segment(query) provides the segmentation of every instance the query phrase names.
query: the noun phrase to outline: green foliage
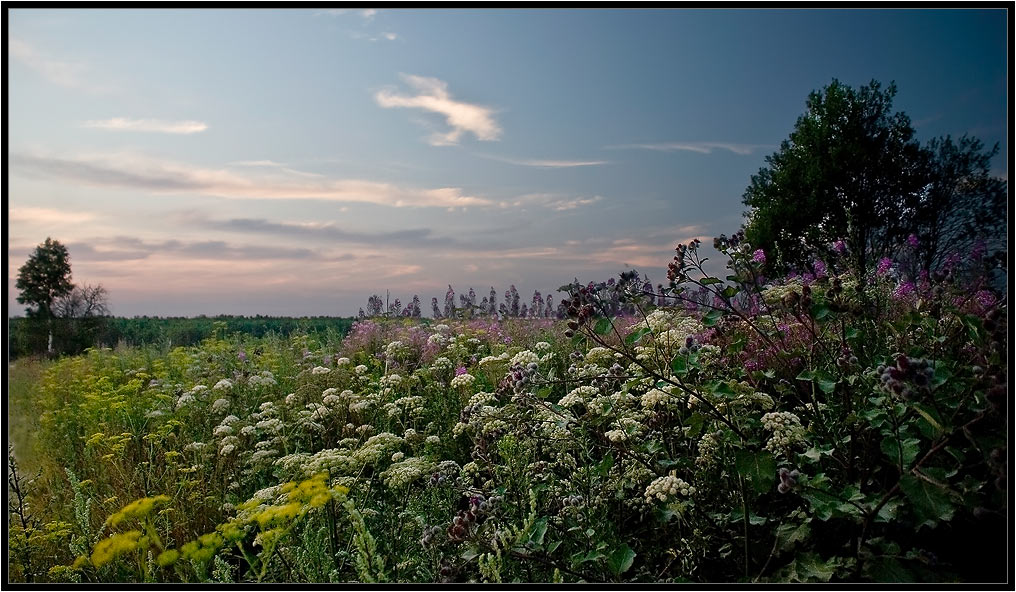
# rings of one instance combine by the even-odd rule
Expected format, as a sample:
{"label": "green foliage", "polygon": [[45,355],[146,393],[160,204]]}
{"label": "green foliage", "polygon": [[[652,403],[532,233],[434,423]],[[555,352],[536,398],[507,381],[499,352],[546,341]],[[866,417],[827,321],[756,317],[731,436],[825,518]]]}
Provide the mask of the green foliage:
{"label": "green foliage", "polygon": [[19,268],[16,286],[20,293],[17,298],[17,302],[30,305],[27,311],[29,316],[48,319],[53,316],[51,308],[55,299],[70,293],[74,286],[71,282],[71,269],[68,252],[65,246],[58,241],[47,238],[43,244],[38,245],[26,263]]}
{"label": "green foliage", "polygon": [[705,282],[696,244],[685,248],[663,307],[632,297],[633,315],[580,316],[583,310],[607,310],[632,284],[575,292],[569,321],[372,321],[358,324],[343,340],[319,331],[252,337],[233,333],[225,320],[209,323],[207,336],[194,346],[99,349],[49,362],[18,360],[13,367],[13,413],[34,417],[18,438],[19,461],[40,471],[36,480],[16,479],[23,504],[9,507],[12,574],[17,581],[230,582],[418,581],[761,582],[981,581],[998,575],[982,565],[1004,565],[1003,553],[990,543],[1004,532],[1005,468],[1006,305],[954,277],[918,285],[904,297],[894,276],[871,274],[859,285],[842,261],[830,260],[831,274],[806,285],[798,279],[760,283],[753,245],[724,237],[717,242],[732,271],[723,282]]}
{"label": "green foliage", "polygon": [[977,241],[988,241],[993,264],[1004,258],[1005,245],[999,241],[1004,234],[1005,182],[989,175],[990,163],[999,146],[986,151],[979,140],[965,136],[955,143],[950,137],[935,139],[922,148],[906,113],[893,111],[895,83],[883,89],[876,80],[856,89],[836,81],[808,96],[805,113],[799,117],[789,137],[751,180],[742,200],[750,209],[744,234],[750,243],[765,251],[771,269],[784,270],[789,266],[808,268],[814,259],[829,259],[832,242],[844,239],[852,257],[852,267],[861,275],[881,258],[894,256],[909,234],[918,238],[918,255],[912,259],[910,273],[914,276],[919,269],[940,269],[951,255],[970,251]]}

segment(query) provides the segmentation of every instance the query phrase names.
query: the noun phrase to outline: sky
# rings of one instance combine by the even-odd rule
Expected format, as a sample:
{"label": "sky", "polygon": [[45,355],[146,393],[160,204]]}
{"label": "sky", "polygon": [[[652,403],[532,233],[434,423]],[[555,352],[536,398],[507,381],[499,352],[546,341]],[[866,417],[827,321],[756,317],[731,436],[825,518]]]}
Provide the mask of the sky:
{"label": "sky", "polygon": [[74,283],[105,286],[113,315],[355,315],[374,292],[407,301],[418,293],[428,315],[430,298],[474,288],[479,296],[515,285],[527,301],[536,289],[545,295],[572,280],[603,281],[633,267],[659,284],[677,243],[736,232],[743,221],[743,190],[803,114],[807,95],[837,79],[849,85],[896,81],[895,108],[909,114],[921,142],[938,136],[971,134],[1000,147],[992,173],[1008,179],[1006,10],[548,9],[287,9],[16,9],[7,11],[8,316],[22,315],[15,285],[18,269],[48,236],[61,241],[70,252]]}

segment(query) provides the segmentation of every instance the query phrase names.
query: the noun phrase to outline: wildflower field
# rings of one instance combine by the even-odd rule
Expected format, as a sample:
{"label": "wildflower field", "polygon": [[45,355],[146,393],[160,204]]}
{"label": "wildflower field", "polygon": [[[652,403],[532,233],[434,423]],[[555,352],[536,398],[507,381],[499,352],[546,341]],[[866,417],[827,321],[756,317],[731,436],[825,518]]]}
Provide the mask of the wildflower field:
{"label": "wildflower field", "polygon": [[726,278],[711,277],[700,260],[698,241],[677,247],[668,286],[654,290],[630,272],[608,282],[569,286],[561,319],[458,314],[446,319],[363,319],[343,338],[305,333],[256,337],[220,330],[194,347],[97,349],[54,361],[20,359],[10,366],[9,553],[11,581],[112,582],[577,582],[673,582],[1004,581],[1007,521],[1007,306],[981,277],[955,270],[909,277],[889,259],[864,274],[849,268],[847,254],[820,262],[809,273],[776,279],[764,277],[766,254],[736,237],[717,239],[715,247],[728,258]]}

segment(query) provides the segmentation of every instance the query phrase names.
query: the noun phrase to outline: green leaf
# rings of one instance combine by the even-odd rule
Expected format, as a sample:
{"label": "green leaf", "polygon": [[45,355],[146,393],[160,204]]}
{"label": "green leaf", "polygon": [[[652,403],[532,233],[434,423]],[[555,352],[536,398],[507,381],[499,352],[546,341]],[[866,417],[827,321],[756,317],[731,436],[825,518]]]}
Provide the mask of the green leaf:
{"label": "green leaf", "polygon": [[607,566],[615,576],[619,576],[631,568],[636,554],[626,543],[623,546],[614,550],[607,558]]}
{"label": "green leaf", "polygon": [[893,463],[902,463],[902,467],[906,469],[912,464],[920,450],[920,440],[916,438],[908,438],[901,441],[893,434],[884,438],[881,443],[881,449]]}
{"label": "green leaf", "polygon": [[934,526],[941,520],[950,521],[954,513],[954,508],[947,491],[942,487],[908,474],[901,477],[899,484],[900,488],[910,502],[912,511],[919,522],[919,526],[927,525]]}
{"label": "green leaf", "polygon": [[671,367],[672,370],[675,375],[683,375],[687,374],[688,370],[688,366],[686,357],[679,354],[672,360]]}
{"label": "green leaf", "polygon": [[714,327],[724,315],[723,311],[717,310],[711,310],[703,316],[702,322],[704,327]]}
{"label": "green leaf", "polygon": [[608,453],[601,462],[596,465],[595,469],[595,473],[600,476],[604,476],[608,475],[610,470],[614,463],[614,458],[612,453]]}
{"label": "green leaf", "polygon": [[699,281],[703,285],[710,285],[719,283],[723,283],[721,279],[714,277],[706,277]]}
{"label": "green leaf", "polygon": [[739,293],[738,289],[732,286],[727,286],[721,291],[721,295],[726,298],[731,298],[735,296]]}
{"label": "green leaf", "polygon": [[791,582],[829,582],[842,562],[840,557],[833,557],[828,560],[822,560],[818,554],[813,552],[802,553],[802,554],[776,574],[776,579]]}
{"label": "green leaf", "polygon": [[914,574],[893,557],[877,556],[865,562],[865,570],[870,579],[875,582],[916,582]]}
{"label": "green leaf", "polygon": [[609,318],[604,317],[599,319],[596,323],[594,327],[594,333],[598,335],[603,335],[609,333],[612,327],[612,324]]}
{"label": "green leaf", "polygon": [[548,527],[547,522],[548,520],[546,516],[535,521],[526,534],[526,541],[534,544],[535,545],[542,545]]}
{"label": "green leaf", "polygon": [[788,550],[797,543],[802,541],[806,541],[810,535],[811,531],[810,524],[806,522],[800,524],[786,523],[782,524],[777,528],[776,533],[777,542],[776,545],[778,550],[782,552]]}
{"label": "green leaf", "polygon": [[936,411],[919,404],[914,404],[913,409],[922,417],[924,421],[919,423],[918,426],[922,433],[930,439],[934,439],[943,434],[947,431],[940,420]]}
{"label": "green leaf", "polygon": [[757,452],[749,450],[738,450],[735,456],[735,468],[741,476],[749,480],[756,491],[762,493],[772,488],[776,479],[776,464],[775,459],[771,453],[766,451]]}
{"label": "green leaf", "polygon": [[625,338],[626,344],[631,345],[638,342],[642,337],[651,331],[650,327],[643,327],[634,331]]}

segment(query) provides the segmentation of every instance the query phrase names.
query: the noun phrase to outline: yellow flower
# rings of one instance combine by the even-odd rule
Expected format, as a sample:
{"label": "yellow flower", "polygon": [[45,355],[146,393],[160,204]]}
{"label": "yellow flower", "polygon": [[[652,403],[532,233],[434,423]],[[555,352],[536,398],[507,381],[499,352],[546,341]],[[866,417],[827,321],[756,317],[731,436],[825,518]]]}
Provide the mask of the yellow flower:
{"label": "yellow flower", "polygon": [[137,547],[137,542],[141,535],[141,531],[133,530],[125,533],[112,535],[112,536],[101,541],[95,545],[91,558],[92,563],[97,567],[101,567],[121,554],[135,550]]}

